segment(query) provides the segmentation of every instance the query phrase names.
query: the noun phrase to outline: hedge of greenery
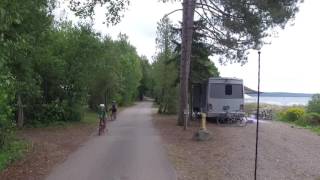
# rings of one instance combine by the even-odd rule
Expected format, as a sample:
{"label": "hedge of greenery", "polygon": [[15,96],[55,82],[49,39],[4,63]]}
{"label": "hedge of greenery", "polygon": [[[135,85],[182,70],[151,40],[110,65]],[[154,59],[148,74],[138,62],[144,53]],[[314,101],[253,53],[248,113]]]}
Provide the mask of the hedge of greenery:
{"label": "hedge of greenery", "polygon": [[315,94],[309,102],[307,106],[305,108],[301,107],[291,107],[286,109],[279,112],[278,112],[277,116],[278,120],[293,123],[297,125],[313,129],[314,130],[319,133],[320,133],[320,96],[319,94]]}
{"label": "hedge of greenery", "polygon": [[[0,132],[0,153],[10,154],[10,150],[16,150],[11,145],[15,143],[14,136],[14,129],[17,118],[17,101],[20,96],[24,109],[24,125],[31,126],[48,125],[52,123],[74,121],[80,121],[83,116],[84,108],[96,109],[97,105],[104,102],[106,95],[108,102],[115,99],[120,105],[133,103],[138,94],[143,94],[147,91],[146,80],[141,81],[144,74],[151,67],[146,58],[138,55],[134,46],[129,43],[128,38],[125,34],[120,34],[116,40],[100,34],[93,30],[91,24],[80,23],[76,25],[62,20],[58,21],[54,20],[53,10],[57,1],[39,0],[25,0],[21,1],[1,0],[0,7]],[[123,8],[108,9],[115,12]],[[114,13],[109,17],[118,15]]]}

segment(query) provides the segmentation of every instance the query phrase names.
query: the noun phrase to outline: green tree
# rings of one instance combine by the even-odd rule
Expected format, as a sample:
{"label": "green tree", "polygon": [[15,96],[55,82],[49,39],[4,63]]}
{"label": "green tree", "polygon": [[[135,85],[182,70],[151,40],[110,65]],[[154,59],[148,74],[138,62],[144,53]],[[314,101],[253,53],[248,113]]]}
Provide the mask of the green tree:
{"label": "green tree", "polygon": [[[208,44],[207,37],[206,35],[202,33],[202,30],[205,25],[206,24],[202,21],[198,21],[194,22],[194,30],[192,42],[192,51],[191,55],[190,74],[189,84],[197,84],[202,83],[208,79],[210,77],[217,77],[219,76],[219,72],[217,68],[213,62],[211,61],[209,57],[214,54],[214,48],[213,50],[212,45]],[[174,49],[177,55],[173,60],[176,62],[176,66],[179,68],[180,61],[181,57],[181,42],[177,41],[178,40],[173,40],[175,47]],[[175,39],[181,39],[181,28],[173,27],[172,27],[173,31],[178,38]],[[179,80],[176,81],[179,82]]]}
{"label": "green tree", "polygon": [[[55,22],[51,11],[55,8],[56,0],[37,0],[15,1],[3,0],[0,4],[0,76],[1,84],[0,113],[1,119],[0,124],[2,133],[7,132],[3,129],[10,129],[14,123],[13,114],[17,111],[15,103],[21,97],[24,108],[26,125],[48,124],[54,121],[79,121],[84,108],[88,103],[94,106],[102,100],[106,93],[110,99],[115,99],[121,104],[128,104],[135,100],[138,94],[138,88],[145,80],[141,81],[143,61],[138,55],[134,47],[129,43],[126,35],[121,34],[118,40],[113,40],[108,37],[103,37],[86,24],[73,25],[69,22]],[[106,23],[111,24],[119,23],[122,13],[128,5],[129,0],[91,1],[82,1],[70,0],[70,6],[81,18],[94,16],[94,6],[101,4],[106,8]]]}
{"label": "green tree", "polygon": [[[219,72],[215,64],[211,61],[209,57],[213,54],[211,45],[207,43],[207,38],[205,34],[202,34],[202,30],[205,25],[203,21],[196,21],[194,24],[194,30],[192,42],[192,48],[190,69],[189,88],[189,93],[188,95],[190,100],[189,104],[192,104],[191,99],[192,101],[192,86],[197,85],[203,83],[210,77],[219,77]],[[170,61],[174,61],[175,63],[180,72],[179,66],[181,57],[181,42],[177,41],[178,40],[173,40],[175,47],[176,56]],[[177,39],[181,38],[181,28],[171,27],[178,38]],[[191,113],[192,109],[192,106],[189,106]],[[179,83],[179,79],[177,79],[176,82]]]}
{"label": "green tree", "polygon": [[[13,79],[9,76],[3,73],[3,70],[0,74],[0,125],[0,151],[6,147],[9,142],[10,138],[10,135],[12,131],[13,125],[14,125],[12,121],[12,112],[13,108],[8,105],[12,102],[12,98],[14,93],[13,84],[12,85]],[[1,69],[4,70],[3,66]]]}
{"label": "green tree", "polygon": [[210,38],[211,43],[215,49],[215,54],[220,55],[220,63],[231,62],[236,62],[243,63],[247,61],[247,50],[252,49],[259,49],[264,43],[263,38],[267,36],[273,31],[269,30],[279,26],[283,28],[290,19],[294,18],[295,14],[298,10],[298,5],[301,0],[277,0],[279,1],[269,0],[263,1],[259,0],[242,1],[226,0],[220,1],[206,0],[183,0],[182,39],[180,69],[180,100],[178,124],[183,125],[183,111],[186,109],[188,101],[188,82],[190,69],[192,37],[193,33],[194,13],[197,13],[201,19],[205,21],[207,25],[204,29],[205,34]]}
{"label": "green tree", "polygon": [[159,105],[159,113],[175,113],[177,110],[177,86],[176,79],[177,81],[178,70],[175,63],[170,63],[175,56],[174,51],[174,45],[173,40],[176,38],[171,28],[171,21],[167,18],[162,18],[158,24],[157,31],[157,36],[156,41],[158,52],[152,65],[153,90],[153,95],[155,96],[156,100]]}
{"label": "green tree", "polygon": [[139,91],[139,99],[142,100],[143,100],[143,96],[147,95],[150,96],[152,92],[152,83],[151,72],[152,68],[147,57],[143,56],[142,56],[140,61],[142,73],[142,78],[140,82]]}
{"label": "green tree", "polygon": [[118,91],[120,96],[121,97],[119,102],[122,104],[125,104],[133,102],[136,98],[138,94],[138,89],[142,75],[140,62],[140,58],[137,53],[135,47],[132,46],[128,41],[128,37],[124,34],[119,34],[118,40],[116,41],[115,46],[115,51],[116,57],[115,55],[114,60],[119,61],[119,62],[121,66],[115,70],[119,73],[121,78],[119,82],[120,86]]}
{"label": "green tree", "polygon": [[[35,97],[40,97],[39,78],[34,71],[33,66],[37,59],[36,57],[37,51],[42,44],[40,42],[42,38],[46,36],[46,33],[52,22],[52,17],[49,12],[53,8],[53,4],[49,3],[45,0],[38,0],[34,1],[28,0],[26,1],[3,1],[3,7],[6,7],[1,12],[5,14],[1,17],[6,24],[1,30],[1,37],[6,43],[6,49],[4,53],[6,57],[6,64],[10,73],[14,78],[14,87],[16,94],[13,95],[16,97],[21,97],[23,103],[33,104]],[[29,105],[26,107],[32,109]]]}
{"label": "green tree", "polygon": [[95,14],[95,8],[97,5],[105,8],[106,9],[105,18],[105,22],[108,26],[110,24],[114,25],[120,22],[120,21],[123,16],[123,12],[129,4],[130,0],[89,0],[85,1],[79,0],[70,0],[70,9],[74,11],[76,15],[82,18],[86,18],[88,17],[92,18]]}
{"label": "green tree", "polygon": [[309,101],[307,108],[307,111],[310,113],[314,112],[315,113],[319,113],[320,115],[320,94],[315,94],[311,97],[313,98]]}
{"label": "green tree", "polygon": [[95,76],[91,82],[89,104],[91,108],[95,109],[97,104],[105,102],[105,95],[109,104],[111,100],[116,100],[120,104],[129,104],[133,102],[136,98],[138,94],[138,86],[140,85],[140,81],[142,77],[142,71],[140,62],[141,60],[137,53],[135,49],[128,41],[126,35],[120,34],[118,40],[113,40],[107,37],[103,40],[102,44],[103,50],[101,60],[100,58],[95,69]]}
{"label": "green tree", "polygon": [[173,56],[166,53],[159,53],[156,58],[156,60],[152,65],[152,76],[154,84],[153,85],[153,93],[157,103],[159,104],[159,107],[158,112],[161,113],[176,113],[177,111],[177,85],[176,81],[178,73],[178,71],[174,63],[168,63],[168,55],[169,55],[171,59]]}

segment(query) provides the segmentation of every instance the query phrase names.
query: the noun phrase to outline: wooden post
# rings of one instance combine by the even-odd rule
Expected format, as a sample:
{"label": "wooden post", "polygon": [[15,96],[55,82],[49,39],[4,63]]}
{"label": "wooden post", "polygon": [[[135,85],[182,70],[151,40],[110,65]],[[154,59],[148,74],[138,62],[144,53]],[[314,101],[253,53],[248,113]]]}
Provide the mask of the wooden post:
{"label": "wooden post", "polygon": [[201,125],[200,129],[206,131],[207,131],[206,124],[206,114],[205,113],[201,113]]}
{"label": "wooden post", "polygon": [[23,127],[24,121],[24,117],[23,106],[22,102],[21,97],[22,96],[18,95],[18,103],[17,101],[18,112],[17,127],[19,128]]}

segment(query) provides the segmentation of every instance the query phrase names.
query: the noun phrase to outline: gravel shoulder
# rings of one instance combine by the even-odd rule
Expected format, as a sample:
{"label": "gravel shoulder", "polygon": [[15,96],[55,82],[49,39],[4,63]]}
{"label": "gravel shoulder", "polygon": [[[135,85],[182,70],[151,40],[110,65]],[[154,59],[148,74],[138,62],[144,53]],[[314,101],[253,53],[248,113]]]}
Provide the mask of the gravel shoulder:
{"label": "gravel shoulder", "polygon": [[[255,124],[249,124],[245,127],[221,127],[211,123],[208,124],[208,129],[212,135],[212,140],[205,142],[197,142],[191,139],[193,135],[198,129],[199,125],[197,122],[193,122],[188,130],[184,131],[181,127],[176,126],[176,116],[154,115],[154,121],[155,127],[159,130],[170,158],[176,169],[179,180],[189,180],[194,179],[198,180],[225,179],[245,179],[253,179],[254,169],[255,137]],[[294,127],[285,123],[277,122],[261,122],[258,162],[258,179],[271,179],[314,180],[320,178],[320,136],[308,130]]]}

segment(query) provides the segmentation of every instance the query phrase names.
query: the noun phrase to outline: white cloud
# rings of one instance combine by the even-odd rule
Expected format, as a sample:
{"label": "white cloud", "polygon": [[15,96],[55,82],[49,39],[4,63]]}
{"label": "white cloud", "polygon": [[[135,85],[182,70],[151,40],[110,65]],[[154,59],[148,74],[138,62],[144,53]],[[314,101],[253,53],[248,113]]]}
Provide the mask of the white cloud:
{"label": "white cloud", "polygon": [[[177,9],[181,8],[181,3],[163,3],[156,0],[132,0],[129,9],[125,14],[125,16],[119,24],[113,27],[108,28],[102,24],[103,16],[103,9],[97,12],[97,16],[95,25],[95,29],[116,38],[119,33],[126,33],[129,37],[129,41],[136,47],[139,54],[141,55],[145,55],[150,58],[154,55],[155,51],[155,43],[157,22],[162,18],[165,14]],[[181,18],[181,13],[176,13],[169,17],[177,20]]]}
{"label": "white cloud", "polygon": [[[278,38],[272,38],[272,45],[267,45],[262,48],[261,59],[261,91],[279,91],[296,92],[315,93],[320,92],[320,76],[317,72],[320,66],[319,55],[320,29],[320,21],[318,21],[316,17],[320,17],[320,13],[317,9],[320,5],[320,1],[305,1],[296,17],[294,26],[290,26],[279,32]],[[256,89],[257,85],[257,65],[258,57],[257,52],[252,52],[249,57],[249,62],[243,68],[239,65],[219,66],[222,76],[240,77],[244,79],[246,85]]]}
{"label": "white cloud", "polygon": [[[314,1],[305,1],[296,17],[294,26],[290,26],[285,29],[280,31],[278,37],[272,39],[272,44],[262,48],[261,59],[261,91],[277,91],[300,92],[313,93],[320,92],[320,76],[317,72],[320,66],[319,59],[320,25],[320,21],[316,18],[320,17],[320,11],[317,10],[320,6],[320,1],[312,0]],[[157,22],[167,13],[181,8],[181,3],[163,3],[156,0],[131,0],[131,4],[122,21],[117,25],[113,27],[106,27],[102,22],[104,15],[104,10],[98,8],[97,15],[94,28],[104,34],[108,34],[115,39],[120,32],[127,34],[131,43],[136,47],[139,54],[144,55],[150,58],[155,54],[155,43]],[[243,78],[246,85],[252,88],[256,89],[257,85],[257,52],[252,52],[249,56],[249,62],[245,65],[241,67],[239,64],[235,64],[224,66],[217,64],[222,76]],[[177,21],[181,19],[181,11],[170,16],[173,20]]]}

